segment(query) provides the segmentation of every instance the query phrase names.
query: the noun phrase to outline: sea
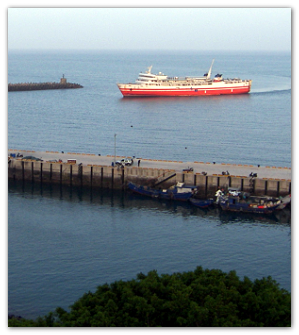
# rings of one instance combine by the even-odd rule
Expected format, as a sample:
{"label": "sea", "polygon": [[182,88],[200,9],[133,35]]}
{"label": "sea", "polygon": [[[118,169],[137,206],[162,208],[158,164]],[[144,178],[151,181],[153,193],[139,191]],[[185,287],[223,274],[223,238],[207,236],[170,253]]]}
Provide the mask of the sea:
{"label": "sea", "polygon": [[[8,83],[59,82],[63,76],[69,82],[81,84],[81,89],[9,92],[7,100],[8,149],[86,153],[113,155],[116,147],[116,155],[190,162],[198,161],[284,167],[292,167],[292,149],[291,124],[292,119],[291,68],[291,53],[276,52],[140,51],[71,51],[16,51],[8,51]],[[8,313],[34,319],[60,307],[67,309],[86,292],[94,292],[99,285],[120,280],[132,280],[140,272],[145,274],[155,269],[159,274],[192,271],[198,266],[236,272],[240,279],[247,277],[253,280],[270,276],[284,289],[291,291],[291,211],[287,210],[268,216],[224,213],[217,208],[203,210],[186,203],[169,202],[145,198],[126,192],[107,190],[99,191],[8,181]],[[201,76],[208,71],[214,58],[213,75],[220,73],[225,78],[252,79],[252,88],[249,94],[234,96],[146,98],[123,98],[115,83],[135,82],[139,72],[145,72],[151,64],[153,73],[161,72],[170,76]]]}

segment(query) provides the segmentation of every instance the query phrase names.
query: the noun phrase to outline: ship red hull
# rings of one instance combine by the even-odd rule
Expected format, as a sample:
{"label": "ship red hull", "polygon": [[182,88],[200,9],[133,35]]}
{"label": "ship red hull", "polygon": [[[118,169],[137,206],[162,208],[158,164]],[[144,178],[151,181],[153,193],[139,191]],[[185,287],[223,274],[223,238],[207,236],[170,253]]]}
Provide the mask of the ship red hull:
{"label": "ship red hull", "polygon": [[124,97],[145,96],[204,96],[228,95],[245,94],[250,92],[250,86],[241,86],[239,87],[228,87],[208,88],[202,89],[186,88],[168,89],[158,88],[154,89],[140,88],[125,88],[119,87],[120,90]]}

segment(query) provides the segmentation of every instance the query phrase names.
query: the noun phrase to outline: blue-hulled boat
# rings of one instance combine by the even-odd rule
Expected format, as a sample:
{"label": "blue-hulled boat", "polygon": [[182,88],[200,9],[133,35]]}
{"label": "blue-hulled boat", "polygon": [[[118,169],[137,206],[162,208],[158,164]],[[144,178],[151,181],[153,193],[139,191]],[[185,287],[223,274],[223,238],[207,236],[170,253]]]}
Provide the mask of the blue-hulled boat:
{"label": "blue-hulled boat", "polygon": [[140,186],[136,185],[133,183],[129,182],[128,184],[128,188],[135,193],[146,196],[154,198],[164,199],[169,200],[188,201],[190,197],[196,193],[196,186],[189,186],[183,184],[185,183],[178,183],[174,186],[168,189],[158,189],[152,188],[148,186]]}
{"label": "blue-hulled boat", "polygon": [[277,198],[273,198],[265,196],[246,196],[241,193],[237,196],[230,195],[226,195],[220,196],[219,200],[219,204],[222,210],[229,211],[244,212],[249,213],[270,214],[280,206],[281,200]]}
{"label": "blue-hulled boat", "polygon": [[212,205],[213,205],[214,201],[214,199],[198,199],[191,197],[189,200],[192,204],[200,208],[207,208]]}

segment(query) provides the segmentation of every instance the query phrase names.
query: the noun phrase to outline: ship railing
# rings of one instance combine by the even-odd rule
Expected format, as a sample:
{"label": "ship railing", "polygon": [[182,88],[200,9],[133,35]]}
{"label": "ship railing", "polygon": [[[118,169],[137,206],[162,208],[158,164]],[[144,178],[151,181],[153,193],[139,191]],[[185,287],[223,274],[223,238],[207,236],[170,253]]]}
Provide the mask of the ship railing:
{"label": "ship railing", "polygon": [[237,78],[228,78],[223,80],[227,83],[248,83],[252,80],[244,80]]}
{"label": "ship railing", "polygon": [[187,77],[167,77],[166,81],[170,80],[175,81],[182,81],[187,80]]}

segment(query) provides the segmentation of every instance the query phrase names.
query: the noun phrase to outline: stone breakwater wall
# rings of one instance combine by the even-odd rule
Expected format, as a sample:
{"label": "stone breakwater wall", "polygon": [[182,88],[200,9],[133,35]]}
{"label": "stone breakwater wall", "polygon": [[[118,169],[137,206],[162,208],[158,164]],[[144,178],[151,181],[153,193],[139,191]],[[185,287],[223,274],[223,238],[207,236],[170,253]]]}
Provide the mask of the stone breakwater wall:
{"label": "stone breakwater wall", "polygon": [[141,185],[153,186],[154,184],[167,179],[166,181],[159,184],[159,187],[164,188],[170,187],[178,182],[183,182],[188,185],[196,185],[199,193],[203,198],[213,196],[218,188],[236,187],[244,191],[258,195],[283,196],[291,193],[291,179],[265,178],[256,178],[238,175],[207,174],[197,173],[193,171],[180,171],[172,169],[133,166],[123,167],[119,167],[104,165],[75,163],[35,161],[16,159],[10,159],[8,165],[8,178],[17,181],[50,184],[57,184],[71,186],[93,188],[126,189],[128,181]]}
{"label": "stone breakwater wall", "polygon": [[44,83],[24,83],[8,84],[8,92],[19,91],[25,91],[40,90],[61,89],[68,89],[83,88],[83,86],[79,84],[74,83],[62,82],[64,83],[46,82]]}

